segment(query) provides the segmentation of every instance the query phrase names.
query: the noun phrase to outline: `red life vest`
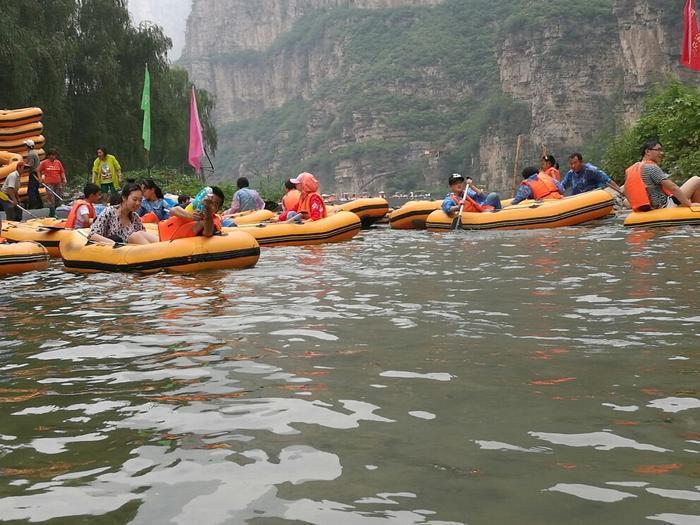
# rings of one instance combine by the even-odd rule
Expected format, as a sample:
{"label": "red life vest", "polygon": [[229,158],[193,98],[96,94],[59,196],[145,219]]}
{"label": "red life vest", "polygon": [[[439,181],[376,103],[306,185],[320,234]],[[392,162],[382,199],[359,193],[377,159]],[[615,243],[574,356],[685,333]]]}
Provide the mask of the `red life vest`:
{"label": "red life vest", "polygon": [[283,196],[282,201],[283,211],[296,211],[300,199],[301,193],[297,189],[292,189]]}
{"label": "red life vest", "polygon": [[[487,206],[481,205],[467,195],[465,195],[464,206],[462,210],[464,212],[482,213],[481,212],[493,210],[493,206]],[[450,196],[454,204],[458,206],[460,205],[460,200],[458,196],[453,193]]]}
{"label": "red life vest", "polygon": [[559,170],[554,167],[550,167],[550,168],[544,171],[545,172],[540,172],[540,174],[548,175],[558,181],[560,181],[560,174]]}
{"label": "red life vest", "polygon": [[521,184],[529,187],[535,200],[544,199],[562,199],[562,195],[560,194],[554,179],[550,176],[543,173],[538,173],[535,180],[524,180]]}
{"label": "red life vest", "polygon": [[[192,219],[188,219],[175,216],[171,216],[169,219],[159,222],[158,225],[159,240],[162,242],[171,241],[177,239],[196,237],[193,227],[196,221]],[[221,219],[216,215],[214,215],[214,231],[221,231]]]}
{"label": "red life vest", "polygon": [[[643,160],[627,168],[624,189],[625,194],[633,210],[637,212],[644,211],[648,211],[652,209],[648,193],[641,176],[643,164],[656,164],[652,161],[647,160]],[[672,196],[672,192],[661,186],[661,190],[668,196]]]}
{"label": "red life vest", "polygon": [[312,200],[314,200],[320,205],[321,209],[321,218],[327,218],[327,212],[326,207],[321,196],[317,193],[311,193],[307,194],[303,201],[300,201],[298,207],[298,213],[300,213],[305,220],[311,218],[311,208]]}
{"label": "red life vest", "polygon": [[[94,206],[87,201],[83,200],[76,200],[73,204],[70,211],[65,223],[65,229],[73,229],[75,225],[76,219],[78,219],[77,214],[80,207],[84,205],[87,206],[89,219],[94,219],[96,215],[95,214]],[[83,225],[82,227],[89,227],[87,226]]]}

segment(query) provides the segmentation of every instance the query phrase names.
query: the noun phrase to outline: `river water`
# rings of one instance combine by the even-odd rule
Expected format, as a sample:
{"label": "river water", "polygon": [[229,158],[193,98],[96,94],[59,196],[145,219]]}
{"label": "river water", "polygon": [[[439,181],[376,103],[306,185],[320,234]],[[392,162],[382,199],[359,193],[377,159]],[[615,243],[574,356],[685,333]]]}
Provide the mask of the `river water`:
{"label": "river water", "polygon": [[49,271],[4,279],[0,336],[0,520],[20,522],[178,524],[582,524],[700,524],[700,265],[700,229],[629,231],[614,223],[600,226],[541,231],[430,234],[375,229],[343,244],[314,247],[265,249],[256,269],[185,276],[70,275],[55,261]]}

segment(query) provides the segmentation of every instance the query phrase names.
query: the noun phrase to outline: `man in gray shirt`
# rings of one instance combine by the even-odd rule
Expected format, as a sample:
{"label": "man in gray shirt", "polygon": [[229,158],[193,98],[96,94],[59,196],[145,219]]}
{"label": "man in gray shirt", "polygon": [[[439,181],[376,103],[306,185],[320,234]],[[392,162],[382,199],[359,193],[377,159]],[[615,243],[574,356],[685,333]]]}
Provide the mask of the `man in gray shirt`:
{"label": "man in gray shirt", "polygon": [[35,144],[33,140],[28,139],[24,141],[28,151],[25,162],[29,172],[29,176],[27,192],[28,204],[28,209],[36,209],[42,207],[42,200],[39,192],[40,182],[38,171],[40,160],[38,155],[34,148]]}
{"label": "man in gray shirt", "polygon": [[641,181],[648,196],[649,205],[650,209],[669,208],[680,206],[689,207],[694,204],[700,206],[700,177],[694,176],[689,179],[680,187],[675,184],[668,175],[657,165],[663,160],[663,148],[657,140],[647,140],[640,149],[642,159],[641,164],[636,164],[628,169],[628,177],[626,181],[626,192],[631,204],[635,208],[633,188],[634,181],[630,179],[630,174],[638,166],[641,177]]}

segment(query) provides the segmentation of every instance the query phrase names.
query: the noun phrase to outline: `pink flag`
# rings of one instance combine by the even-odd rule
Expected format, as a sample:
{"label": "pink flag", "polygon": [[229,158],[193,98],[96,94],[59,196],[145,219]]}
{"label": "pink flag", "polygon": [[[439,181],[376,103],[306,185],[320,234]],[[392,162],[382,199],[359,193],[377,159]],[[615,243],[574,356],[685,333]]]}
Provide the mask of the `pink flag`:
{"label": "pink flag", "polygon": [[195,89],[193,85],[192,90],[190,104],[190,126],[189,143],[188,162],[195,170],[198,175],[201,170],[200,158],[204,155],[204,148],[203,143],[202,130],[199,118],[195,94]]}
{"label": "pink flag", "polygon": [[695,0],[687,0],[684,10],[684,28],[682,49],[681,58],[681,64],[686,67],[700,72],[700,30],[698,24],[698,14],[696,10],[696,4]]}

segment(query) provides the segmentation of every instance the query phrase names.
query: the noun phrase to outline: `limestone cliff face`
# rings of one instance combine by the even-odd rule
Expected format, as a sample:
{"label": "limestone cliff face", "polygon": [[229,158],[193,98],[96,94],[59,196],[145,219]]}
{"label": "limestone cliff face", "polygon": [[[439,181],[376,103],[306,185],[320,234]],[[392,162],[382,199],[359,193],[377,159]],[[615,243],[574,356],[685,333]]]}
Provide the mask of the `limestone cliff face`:
{"label": "limestone cliff face", "polygon": [[[545,147],[565,165],[569,152],[580,150],[593,133],[616,122],[632,123],[639,115],[643,98],[655,84],[670,76],[689,82],[697,82],[696,78],[678,65],[680,39],[679,12],[667,3],[655,0],[614,0],[612,9],[616,31],[612,33],[605,28],[594,24],[585,28],[582,36],[572,35],[564,23],[555,24],[536,34],[514,34],[504,41],[498,55],[502,89],[530,106],[532,121],[531,129],[523,138],[522,159],[537,159]],[[480,156],[482,169],[498,187],[509,187],[513,171],[504,169],[513,162],[516,138],[503,129],[494,129],[481,138]]]}
{"label": "limestone cliff face", "polygon": [[[403,143],[403,149],[338,159],[323,177],[325,183],[344,191],[381,188],[387,178],[403,165],[412,164],[427,185],[440,185],[447,165],[443,160],[460,149],[457,138],[436,144],[390,124],[392,111],[348,111],[334,95],[316,96],[328,78],[352,78],[354,64],[347,61],[347,42],[328,32],[313,47],[297,45],[290,39],[281,43],[301,17],[320,9],[350,8],[365,9],[389,9],[407,6],[440,6],[442,0],[194,0],[187,28],[187,41],[182,61],[197,84],[216,94],[216,118],[220,130],[238,122],[259,119],[269,110],[297,101],[310,113],[302,131],[309,139],[300,154],[302,158],[324,150],[330,155],[351,145],[382,142]],[[643,97],[653,85],[669,75],[693,82],[693,75],[678,67],[680,16],[661,0],[613,0],[610,15],[582,27],[570,27],[568,19],[548,21],[540,27],[509,31],[497,42],[491,58],[497,67],[501,91],[526,108],[527,115],[511,123],[495,118],[482,127],[475,150],[461,161],[464,169],[492,188],[510,192],[517,134],[523,134],[519,168],[536,162],[544,146],[563,163],[570,152],[581,148],[598,129],[636,118]],[[404,75],[381,86],[391,92],[434,102],[438,112],[450,110],[448,101],[461,101],[474,94],[474,85],[447,75],[447,65],[437,62],[406,67]],[[288,168],[288,151],[274,150],[261,164],[259,152],[268,149],[268,141],[301,131],[287,128],[275,136],[255,139],[239,134],[220,133],[220,148],[253,151],[226,168],[232,175],[278,172]],[[326,136],[330,126],[343,128],[333,136]]]}
{"label": "limestone cliff face", "polygon": [[254,0],[194,0],[187,27],[187,45],[184,53],[187,58],[193,58],[210,55],[216,50],[229,51],[237,49],[266,50],[280,36],[290,30],[296,20],[305,14],[315,10],[342,7],[369,9],[390,8],[409,6],[435,5],[443,0]]}

